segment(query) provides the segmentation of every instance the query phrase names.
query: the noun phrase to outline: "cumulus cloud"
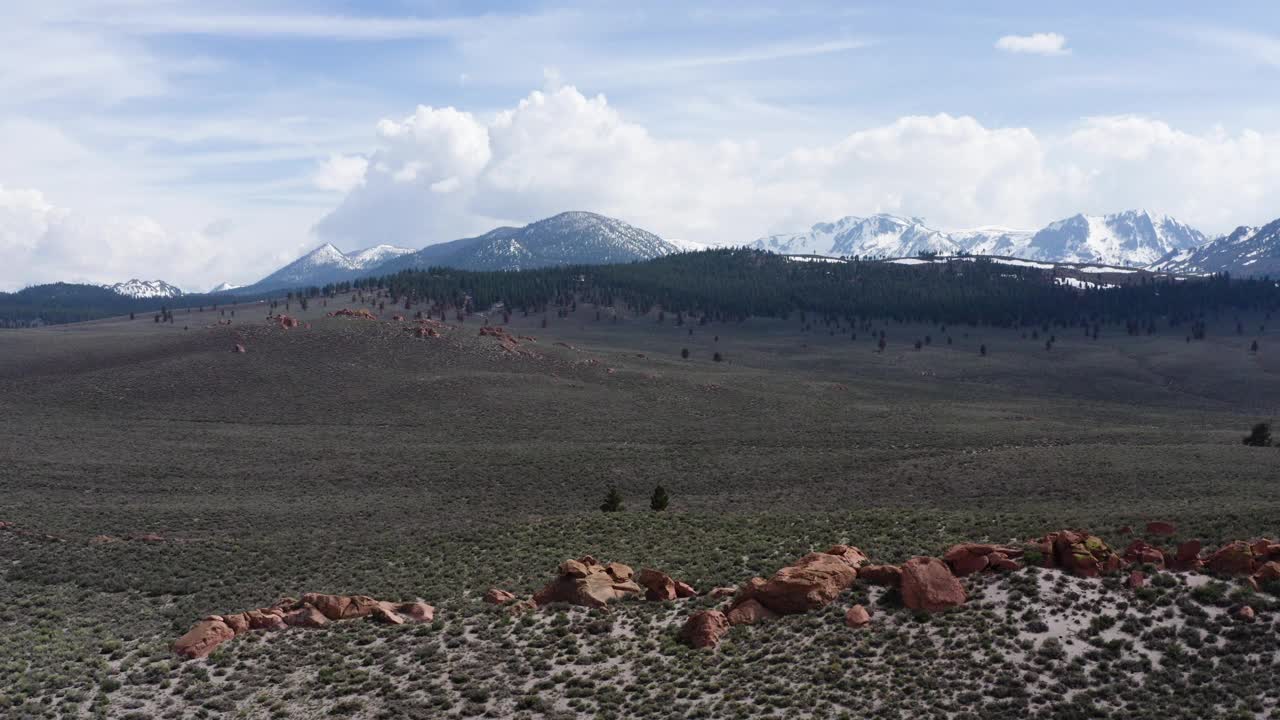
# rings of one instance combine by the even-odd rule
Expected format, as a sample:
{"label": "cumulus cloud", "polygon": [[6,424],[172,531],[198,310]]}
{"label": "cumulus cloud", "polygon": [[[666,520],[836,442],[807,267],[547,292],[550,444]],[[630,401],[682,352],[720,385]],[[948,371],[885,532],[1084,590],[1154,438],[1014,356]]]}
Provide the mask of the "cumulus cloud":
{"label": "cumulus cloud", "polygon": [[0,289],[11,290],[30,284],[58,281],[101,283],[115,282],[134,277],[151,279],[163,267],[166,279],[193,280],[208,270],[212,261],[222,254],[215,239],[202,233],[174,233],[168,231],[152,218],[144,216],[91,217],[51,203],[39,190],[0,187],[0,256],[6,259],[0,267]]}
{"label": "cumulus cloud", "polygon": [[324,238],[353,247],[382,241],[421,246],[486,231],[499,224],[521,224],[572,208],[613,215],[669,237],[734,244],[850,214],[888,212],[922,216],[939,227],[959,227],[993,223],[1034,228],[1077,212],[1109,212],[1138,206],[1166,212],[1211,231],[1269,219],[1277,212],[1267,202],[1280,192],[1280,136],[1252,131],[1191,133],[1139,116],[1084,118],[1066,132],[1042,135],[1023,127],[987,127],[974,118],[944,114],[904,117],[882,125],[853,131],[838,142],[801,147],[769,156],[749,142],[687,142],[656,137],[643,126],[629,121],[602,96],[588,97],[569,86],[533,93],[513,107],[485,119],[451,108],[420,108],[402,120],[384,120],[361,183],[315,229]]}
{"label": "cumulus cloud", "polygon": [[321,164],[313,178],[315,185],[321,189],[342,192],[348,192],[362,183],[368,164],[368,159],[358,155],[349,155],[333,154]]}
{"label": "cumulus cloud", "polygon": [[1004,51],[1014,53],[1047,55],[1051,56],[1069,54],[1070,50],[1066,46],[1066,37],[1058,33],[1051,32],[1047,33],[1035,33],[1028,35],[1007,35],[998,39],[995,44],[995,48]]}

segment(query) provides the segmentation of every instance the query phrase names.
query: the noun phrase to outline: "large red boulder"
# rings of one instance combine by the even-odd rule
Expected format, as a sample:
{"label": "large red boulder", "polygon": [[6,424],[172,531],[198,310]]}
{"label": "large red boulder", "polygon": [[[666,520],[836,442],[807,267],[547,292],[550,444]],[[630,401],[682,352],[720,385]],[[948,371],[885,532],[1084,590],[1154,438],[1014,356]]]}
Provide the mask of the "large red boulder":
{"label": "large red boulder", "polygon": [[301,597],[302,602],[314,606],[330,620],[341,620],[362,618],[371,614],[378,606],[378,601],[371,597],[363,595],[334,595],[318,593],[306,593]]}
{"label": "large red boulder", "polygon": [[1199,540],[1189,540],[1181,543],[1177,546],[1175,554],[1171,557],[1166,554],[1166,565],[1169,569],[1177,571],[1194,571],[1203,567],[1203,562],[1200,556],[1202,545]]}
{"label": "large red boulder", "polygon": [[730,624],[725,614],[718,610],[706,610],[691,615],[682,628],[679,634],[681,640],[696,648],[715,648],[719,643],[721,639],[730,629]]}
{"label": "large red boulder", "polygon": [[205,658],[214,651],[218,645],[234,637],[235,633],[221,618],[211,617],[198,622],[185,634],[175,642],[173,649],[176,654],[188,658]]}
{"label": "large red boulder", "polygon": [[860,628],[865,627],[871,623],[871,615],[863,605],[859,604],[855,604],[846,612],[845,619],[846,625],[851,628]]}
{"label": "large red boulder", "polygon": [[789,566],[780,569],[768,579],[754,578],[741,590],[735,604],[740,604],[748,599],[754,599],[777,614],[793,614],[806,612],[826,606],[853,583],[857,576],[857,567],[866,562],[865,556],[859,549],[844,545],[837,545],[822,553],[810,553]]}
{"label": "large red boulder", "polygon": [[1158,568],[1163,569],[1165,565],[1165,557],[1163,551],[1141,540],[1136,539],[1127,546],[1122,555],[1124,561],[1131,564],[1137,563],[1154,565]]}
{"label": "large red boulder", "polygon": [[692,586],[682,581],[675,581],[676,596],[681,599],[695,597],[698,595],[697,590]]}
{"label": "large red boulder", "polygon": [[396,606],[396,612],[407,621],[413,623],[429,623],[434,621],[434,608],[432,605],[419,601],[401,603]]}
{"label": "large red boulder", "polygon": [[1255,569],[1253,549],[1249,543],[1242,541],[1235,541],[1224,546],[1210,555],[1205,561],[1205,565],[1211,573],[1223,575],[1251,575]]}
{"label": "large red boulder", "polygon": [[908,608],[930,612],[936,612],[961,605],[966,601],[966,595],[963,587],[942,559],[931,557],[913,557],[902,566],[901,593],[904,604]]}
{"label": "large red boulder", "polygon": [[892,587],[896,588],[900,585],[901,577],[901,568],[894,565],[866,565],[858,569],[858,578],[867,583],[874,586]]}
{"label": "large red boulder", "polygon": [[282,619],[285,625],[292,627],[319,628],[327,626],[331,621],[319,610],[312,605],[304,605],[299,608],[286,613]]}
{"label": "large red boulder", "polygon": [[1083,531],[1064,530],[1048,534],[1037,544],[1042,547],[1047,544],[1052,548],[1053,565],[1081,577],[1096,577],[1118,571],[1123,564],[1120,557],[1113,552],[1100,538]]}
{"label": "large red boulder", "polygon": [[558,576],[532,596],[534,603],[539,606],[555,602],[561,602],[592,607],[605,607],[609,602],[640,593],[641,587],[631,580],[619,580],[594,558],[586,556],[577,560],[568,560],[560,566]]}
{"label": "large red boulder", "polygon": [[771,620],[779,616],[754,599],[747,599],[730,610],[727,615],[728,620],[732,625],[751,624]]}
{"label": "large red boulder", "polygon": [[1271,560],[1258,567],[1253,576],[1254,580],[1259,584],[1263,584],[1280,581],[1280,561]]}
{"label": "large red boulder", "polygon": [[645,588],[645,596],[647,600],[656,601],[662,601],[673,600],[677,598],[676,582],[669,574],[650,568],[643,568],[637,579],[639,585]]}
{"label": "large red boulder", "polygon": [[990,562],[990,556],[996,549],[994,545],[973,543],[953,545],[943,556],[943,560],[950,566],[953,573],[959,577],[979,572],[987,568]]}

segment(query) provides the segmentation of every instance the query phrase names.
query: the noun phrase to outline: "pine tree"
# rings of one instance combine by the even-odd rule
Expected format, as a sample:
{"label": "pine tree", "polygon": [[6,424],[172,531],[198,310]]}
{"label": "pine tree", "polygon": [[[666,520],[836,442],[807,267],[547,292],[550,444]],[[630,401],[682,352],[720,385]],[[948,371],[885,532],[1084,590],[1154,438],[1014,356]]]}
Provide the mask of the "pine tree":
{"label": "pine tree", "polygon": [[663,511],[668,507],[669,501],[669,497],[663,486],[659,485],[655,487],[651,497],[650,506],[653,511]]}
{"label": "pine tree", "polygon": [[611,487],[604,501],[601,506],[601,510],[605,512],[620,512],[623,508],[623,501],[622,497],[615,487]]}

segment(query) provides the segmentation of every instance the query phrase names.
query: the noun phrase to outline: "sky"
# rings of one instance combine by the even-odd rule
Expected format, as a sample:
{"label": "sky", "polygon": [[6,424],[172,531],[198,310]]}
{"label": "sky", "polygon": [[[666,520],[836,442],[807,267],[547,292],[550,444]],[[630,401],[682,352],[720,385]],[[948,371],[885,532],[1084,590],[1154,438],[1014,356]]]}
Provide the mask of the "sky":
{"label": "sky", "polygon": [[1280,9],[1272,2],[851,2],[501,2],[414,0],[336,1],[44,0],[0,4],[0,270],[0,291],[56,280],[101,283],[157,277],[196,292],[222,282],[248,284],[325,241],[347,251],[384,243],[416,248],[577,209],[607,214],[669,238],[731,245],[841,217],[882,212],[918,217],[943,230],[990,225],[1032,229],[1079,212],[1100,214],[1138,207],[1171,215],[1211,235],[1280,218]]}

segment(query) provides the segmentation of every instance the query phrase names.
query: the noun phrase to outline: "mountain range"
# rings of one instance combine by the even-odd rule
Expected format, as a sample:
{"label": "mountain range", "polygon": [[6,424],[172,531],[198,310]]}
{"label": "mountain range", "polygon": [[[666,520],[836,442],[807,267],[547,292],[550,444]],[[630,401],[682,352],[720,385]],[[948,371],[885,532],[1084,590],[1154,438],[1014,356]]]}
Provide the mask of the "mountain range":
{"label": "mountain range", "polygon": [[182,295],[184,291],[162,280],[140,280],[135,278],[127,281],[103,286],[106,290],[110,290],[121,296],[135,298],[174,298]]}
{"label": "mountain range", "polygon": [[946,231],[928,227],[921,218],[906,218],[885,214],[862,217],[850,216],[831,223],[817,223],[808,232],[767,236],[751,243],[751,247],[789,254],[806,254],[843,257],[882,258],[915,256],[924,251],[946,255],[960,253],[1006,256],[1049,262],[1095,263],[1139,267],[1146,267],[1173,253],[1203,245],[1207,239],[1199,231],[1170,217],[1136,210],[1100,216],[1079,214],[1051,223],[1040,231],[1022,230],[991,226],[965,230]]}
{"label": "mountain range", "polygon": [[[1280,274],[1280,220],[1261,228],[1244,227],[1211,241],[1202,232],[1171,217],[1142,210],[1132,210],[1104,215],[1077,214],[1051,223],[1038,230],[990,226],[959,230],[932,229],[922,218],[882,214],[845,217],[835,221],[815,224],[806,232],[768,235],[746,245],[782,254],[870,258],[914,257],[921,253],[991,255],[1054,263],[1090,263],[1186,274],[1203,274],[1225,271],[1242,275]],[[435,266],[472,270],[517,270],[560,265],[632,262],[711,247],[696,242],[666,239],[616,219],[589,212],[566,212],[520,227],[499,227],[478,236],[429,245],[419,250],[383,244],[346,254],[328,242],[250,286],[219,285],[214,292],[244,295],[277,289],[318,285]]]}

